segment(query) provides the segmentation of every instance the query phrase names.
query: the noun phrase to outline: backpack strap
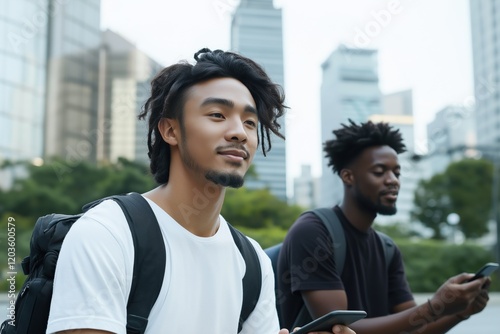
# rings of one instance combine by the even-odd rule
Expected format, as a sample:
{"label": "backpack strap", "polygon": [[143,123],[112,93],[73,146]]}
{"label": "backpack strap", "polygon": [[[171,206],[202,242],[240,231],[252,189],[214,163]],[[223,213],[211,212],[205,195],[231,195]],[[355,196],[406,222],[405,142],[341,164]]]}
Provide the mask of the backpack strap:
{"label": "backpack strap", "polygon": [[[341,275],[343,270],[346,254],[346,244],[344,231],[338,217],[332,208],[317,208],[312,210],[304,212],[305,213],[309,212],[315,214],[321,221],[324,224],[328,231],[332,240],[334,251],[335,262],[338,273]],[[304,304],[299,312],[292,328],[302,326],[313,320],[305,304]]]}
{"label": "backpack strap", "polygon": [[346,243],[345,239],[344,230],[337,215],[332,208],[318,208],[310,211],[320,218],[322,222],[328,230],[333,243],[336,268],[339,276],[342,274],[345,262],[346,252]]}
{"label": "backpack strap", "polygon": [[238,326],[238,334],[242,329],[243,323],[247,320],[249,316],[255,308],[260,295],[262,280],[262,273],[259,259],[254,247],[245,235],[233,227],[228,222],[228,225],[235,243],[243,257],[246,265],[246,271],[242,280],[243,288],[243,301]]}
{"label": "backpack strap", "polygon": [[153,306],[156,301],[161,289],[164,277],[166,260],[166,253],[165,246],[161,231],[155,215],[147,201],[139,193],[131,193],[127,195],[115,196],[110,197],[114,200],[121,206],[129,224],[133,239],[135,252],[132,283],[127,306],[127,334],[143,334],[147,326],[149,315]]}
{"label": "backpack strap", "polygon": [[382,242],[383,249],[385,257],[386,263],[386,268],[388,272],[390,264],[391,263],[395,252],[396,246],[393,240],[387,235],[379,231],[376,231]]}

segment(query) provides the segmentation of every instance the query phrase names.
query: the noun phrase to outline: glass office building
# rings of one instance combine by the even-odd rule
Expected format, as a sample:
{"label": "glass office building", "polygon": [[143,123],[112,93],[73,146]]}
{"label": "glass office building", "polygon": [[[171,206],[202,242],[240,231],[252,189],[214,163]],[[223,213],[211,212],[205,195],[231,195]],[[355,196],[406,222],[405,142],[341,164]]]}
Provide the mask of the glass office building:
{"label": "glass office building", "polygon": [[[47,36],[47,11],[48,1],[39,1],[20,0],[16,1],[4,1],[0,13],[0,164],[8,161],[15,163],[41,157],[43,153],[43,136],[45,100],[46,93],[45,84],[47,76],[46,70]],[[5,169],[0,174],[0,187],[9,187],[17,168],[13,166]]]}
{"label": "glass office building", "polygon": [[99,57],[100,37],[100,0],[72,1],[53,0],[49,2],[49,9],[47,49],[47,70],[48,76],[47,89],[45,145],[44,157],[59,156],[70,162],[84,161],[96,161],[97,144],[100,134],[100,130],[97,123]]}
{"label": "glass office building", "polygon": [[[231,49],[236,51],[254,60],[264,68],[273,81],[284,87],[283,43],[282,20],[282,13],[281,9],[274,8],[272,0],[242,0],[239,5],[233,17],[231,33]],[[247,180],[244,185],[251,189],[268,188],[272,194],[283,200],[287,200],[286,157],[286,146],[284,140],[272,135],[272,149],[264,156],[260,147],[256,153],[253,161],[258,179]],[[284,118],[280,122],[282,135],[286,133]]]}

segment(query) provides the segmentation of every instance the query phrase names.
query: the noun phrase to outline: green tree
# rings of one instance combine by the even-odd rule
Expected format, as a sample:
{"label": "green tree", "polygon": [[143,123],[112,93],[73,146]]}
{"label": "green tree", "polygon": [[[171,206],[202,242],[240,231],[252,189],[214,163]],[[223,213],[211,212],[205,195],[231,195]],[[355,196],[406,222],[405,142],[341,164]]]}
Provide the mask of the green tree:
{"label": "green tree", "polygon": [[55,158],[48,161],[41,166],[35,166],[25,163],[26,176],[15,180],[12,188],[0,192],[0,215],[7,214],[26,217],[35,220],[39,216],[54,212],[73,214],[80,212],[82,205],[96,199],[111,195],[133,191],[143,192],[152,188],[155,184],[152,178],[148,173],[147,166],[121,159],[115,164],[105,164],[98,166],[83,161],[77,164],[70,164],[60,159]]}
{"label": "green tree", "polygon": [[255,229],[259,228],[278,227],[286,229],[294,222],[304,209],[295,205],[291,206],[270,193],[269,189],[250,190],[244,187],[237,189],[228,188],[226,191],[225,201],[222,208],[221,213],[230,223],[236,226],[242,226]]}
{"label": "green tree", "polygon": [[459,227],[467,238],[479,238],[488,232],[487,224],[490,217],[493,169],[492,163],[486,160],[466,159],[450,164],[444,172],[433,176],[428,180],[421,180],[415,192],[414,202],[415,206],[412,216],[434,231],[434,238],[439,239],[443,238],[441,227],[447,223],[447,216],[451,213],[456,213],[460,216]]}

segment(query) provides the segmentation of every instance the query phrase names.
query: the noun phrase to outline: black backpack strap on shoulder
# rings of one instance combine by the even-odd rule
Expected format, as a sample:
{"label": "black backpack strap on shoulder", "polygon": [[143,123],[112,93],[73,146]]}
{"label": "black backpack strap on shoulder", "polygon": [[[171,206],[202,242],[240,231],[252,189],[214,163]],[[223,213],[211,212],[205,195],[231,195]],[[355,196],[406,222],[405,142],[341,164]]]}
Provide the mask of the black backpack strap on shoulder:
{"label": "black backpack strap on shoulder", "polygon": [[245,261],[246,267],[246,271],[242,280],[243,288],[243,300],[238,327],[238,334],[242,329],[243,323],[247,320],[249,316],[255,308],[260,295],[262,283],[262,274],[261,267],[258,255],[254,247],[245,235],[233,227],[228,223],[229,228],[233,238]]}
{"label": "black backpack strap on shoulder", "polygon": [[387,235],[379,231],[376,231],[382,242],[383,249],[385,257],[386,263],[386,269],[389,270],[390,262],[391,264],[395,252],[396,246],[393,240]]}
{"label": "black backpack strap on shoulder", "polygon": [[337,272],[341,275],[343,271],[344,263],[345,265],[346,249],[345,235],[344,232],[343,227],[337,215],[332,208],[318,208],[311,211],[319,217],[328,230],[330,234],[333,243],[334,251],[335,261]]}
{"label": "black backpack strap on shoulder", "polygon": [[135,253],[132,284],[127,306],[127,334],[142,334],[146,329],[150,312],[160,292],[164,278],[166,258],[166,253],[165,246],[161,231],[155,215],[147,201],[139,193],[132,193],[125,195],[112,197],[122,208],[130,227],[133,239],[135,249]]}
{"label": "black backpack strap on shoulder", "polygon": [[[341,276],[343,270],[346,254],[346,246],[344,230],[337,215],[332,208],[317,208],[306,212],[314,213],[321,221],[324,224],[328,231],[332,240],[334,251],[335,263],[337,271]],[[292,328],[293,328],[302,326],[313,320],[304,304],[299,312]]]}

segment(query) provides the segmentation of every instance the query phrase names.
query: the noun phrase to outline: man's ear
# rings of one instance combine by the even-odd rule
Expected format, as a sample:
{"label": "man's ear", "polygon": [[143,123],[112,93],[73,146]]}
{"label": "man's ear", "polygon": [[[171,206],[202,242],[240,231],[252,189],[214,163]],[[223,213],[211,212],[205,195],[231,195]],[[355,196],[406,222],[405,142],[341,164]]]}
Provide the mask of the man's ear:
{"label": "man's ear", "polygon": [[179,126],[177,121],[173,119],[167,118],[163,118],[159,121],[158,126],[158,128],[161,135],[164,141],[168,144],[172,146],[174,146],[178,144],[178,132],[177,130]]}
{"label": "man's ear", "polygon": [[354,180],[354,176],[351,170],[349,169],[342,169],[340,172],[340,177],[344,184],[349,185],[349,186],[353,184]]}

